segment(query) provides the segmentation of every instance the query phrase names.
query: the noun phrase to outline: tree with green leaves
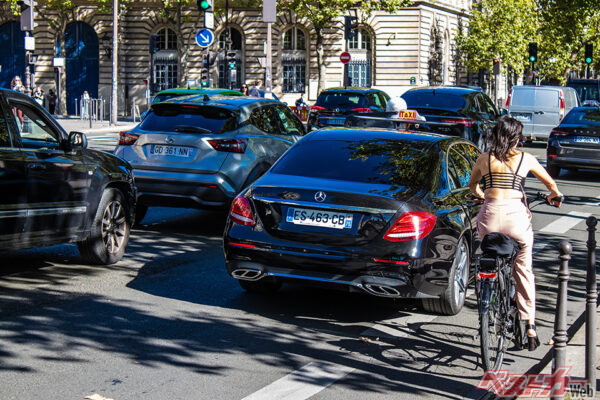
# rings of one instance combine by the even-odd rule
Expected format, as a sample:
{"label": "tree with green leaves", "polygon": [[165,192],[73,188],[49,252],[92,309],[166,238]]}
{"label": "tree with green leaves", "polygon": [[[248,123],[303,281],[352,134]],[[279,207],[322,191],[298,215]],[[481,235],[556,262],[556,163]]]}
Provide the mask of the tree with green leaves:
{"label": "tree with green leaves", "polygon": [[470,72],[475,72],[481,69],[492,70],[494,57],[500,59],[503,71],[514,70],[520,72],[527,67],[527,60],[526,56],[529,42],[537,40],[540,19],[535,0],[481,0],[473,5],[472,13],[468,29],[465,33],[457,32],[456,39],[457,45],[464,56],[463,62]]}
{"label": "tree with green leaves", "polygon": [[357,10],[359,14],[362,18],[367,18],[374,10],[381,10],[389,12],[394,12],[403,7],[407,6],[412,2],[409,0],[278,0],[277,5],[279,10],[284,10],[288,9],[294,12],[301,19],[307,19],[310,23],[315,32],[317,61],[319,67],[318,72],[318,91],[320,92],[324,89],[325,83],[324,81],[326,66],[324,62],[324,34],[325,30],[335,27],[338,20],[341,16],[349,14],[350,10]]}

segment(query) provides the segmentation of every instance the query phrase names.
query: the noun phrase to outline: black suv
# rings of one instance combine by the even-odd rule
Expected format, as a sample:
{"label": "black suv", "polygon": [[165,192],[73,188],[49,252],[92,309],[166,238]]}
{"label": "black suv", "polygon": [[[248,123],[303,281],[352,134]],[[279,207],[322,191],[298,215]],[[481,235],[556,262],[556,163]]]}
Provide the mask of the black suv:
{"label": "black suv", "polygon": [[481,89],[468,87],[428,87],[408,90],[401,97],[406,101],[408,109],[415,110],[428,121],[439,123],[432,126],[430,131],[447,135],[460,137],[471,141],[477,145],[480,149],[484,149],[487,132],[494,126],[499,116],[498,112],[492,101]]}
{"label": "black suv", "polygon": [[333,88],[327,89],[320,93],[316,102],[311,108],[308,118],[308,126],[309,130],[316,129],[327,126],[344,126],[345,122],[346,116],[350,115],[367,113],[374,116],[385,116],[386,107],[390,97],[383,91],[376,89],[352,87],[350,88]]}
{"label": "black suv", "polygon": [[130,228],[134,218],[136,192],[130,165],[116,157],[106,153],[87,149],[87,139],[83,133],[77,132],[66,133],[50,114],[29,97],[14,91],[0,89],[0,204],[0,249],[15,249],[37,247],[75,241],[85,262],[96,264],[113,264],[122,258],[128,241]]}

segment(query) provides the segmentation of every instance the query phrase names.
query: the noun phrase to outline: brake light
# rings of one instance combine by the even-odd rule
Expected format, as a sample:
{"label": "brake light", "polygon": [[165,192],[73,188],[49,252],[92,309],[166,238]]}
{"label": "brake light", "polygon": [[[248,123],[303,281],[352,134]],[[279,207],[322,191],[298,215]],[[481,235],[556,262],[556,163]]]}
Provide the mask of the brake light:
{"label": "brake light", "polygon": [[496,272],[479,272],[477,275],[477,279],[490,279],[498,277]]}
{"label": "brake light", "polygon": [[132,145],[136,142],[139,137],[140,136],[136,135],[126,132],[119,132],[119,136],[118,145]]}
{"label": "brake light", "polygon": [[427,212],[408,212],[402,214],[390,228],[384,236],[384,239],[391,241],[401,241],[418,240],[428,235],[432,231],[437,219],[435,215]]}
{"label": "brake light", "polygon": [[325,108],[320,106],[314,105],[310,107],[310,110],[313,111],[320,111],[325,110]]}
{"label": "brake light", "polygon": [[564,131],[554,129],[550,132],[550,136],[562,136],[569,135],[569,133]]}
{"label": "brake light", "polygon": [[229,215],[232,221],[238,224],[248,226],[254,226],[255,222],[250,205],[248,199],[243,196],[239,195],[234,200],[231,206]]}
{"label": "brake light", "polygon": [[232,242],[227,243],[232,246],[240,247],[245,248],[254,248],[257,246],[250,244],[242,243]]}
{"label": "brake light", "polygon": [[356,109],[351,109],[351,111],[361,113],[372,113],[373,111],[369,108],[354,108]]}
{"label": "brake light", "polygon": [[247,139],[221,139],[217,140],[208,140],[208,143],[217,151],[239,153],[244,153],[247,146]]}
{"label": "brake light", "polygon": [[409,265],[409,262],[396,260],[382,259],[374,258],[373,260],[376,262],[383,263],[401,265]]}
{"label": "brake light", "polygon": [[510,105],[510,104],[512,93],[513,89],[509,90],[508,96],[506,101],[505,106],[507,109]]}
{"label": "brake light", "polygon": [[558,118],[562,119],[564,117],[565,111],[565,101],[564,94],[562,90],[561,89],[559,93],[560,95],[560,117]]}
{"label": "brake light", "polygon": [[474,121],[470,119],[458,118],[445,118],[441,120],[441,122],[446,123],[460,124],[465,126],[467,127],[471,127],[474,125]]}

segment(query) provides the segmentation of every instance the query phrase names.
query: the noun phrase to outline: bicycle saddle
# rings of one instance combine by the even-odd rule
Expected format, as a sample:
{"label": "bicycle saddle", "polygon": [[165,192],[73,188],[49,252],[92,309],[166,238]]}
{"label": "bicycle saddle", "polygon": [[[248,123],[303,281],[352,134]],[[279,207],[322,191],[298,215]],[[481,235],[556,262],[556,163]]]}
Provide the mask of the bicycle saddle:
{"label": "bicycle saddle", "polygon": [[488,257],[513,257],[520,249],[520,247],[516,240],[507,235],[496,232],[486,234],[481,243],[481,249],[483,254]]}

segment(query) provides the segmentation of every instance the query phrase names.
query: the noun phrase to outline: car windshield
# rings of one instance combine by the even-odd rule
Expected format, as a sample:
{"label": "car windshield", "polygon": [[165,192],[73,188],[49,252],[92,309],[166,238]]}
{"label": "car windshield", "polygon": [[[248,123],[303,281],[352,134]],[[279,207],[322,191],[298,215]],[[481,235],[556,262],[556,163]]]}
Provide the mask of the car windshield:
{"label": "car windshield", "polygon": [[140,129],[148,131],[175,132],[196,133],[220,133],[230,131],[236,128],[236,121],[235,114],[229,110],[217,107],[209,106],[184,105],[164,103],[163,104],[153,105],[152,109],[140,124]]}
{"label": "car windshield", "polygon": [[350,110],[356,108],[362,108],[367,107],[366,97],[362,93],[344,92],[324,92],[319,95],[317,100],[316,105],[328,109],[334,109],[338,108],[341,110]]}
{"label": "car windshield", "polygon": [[561,123],[561,124],[583,125],[600,126],[600,111],[597,107],[593,109],[574,109],[567,114]]}
{"label": "car windshield", "polygon": [[459,95],[444,93],[433,91],[407,91],[401,97],[406,101],[408,109],[415,108],[430,108],[452,110],[456,110],[465,108],[466,101],[465,97]]}
{"label": "car windshield", "polygon": [[366,183],[380,184],[388,186],[387,190],[395,192],[403,188],[418,191],[431,189],[436,163],[431,160],[437,160],[437,154],[433,151],[430,143],[414,140],[371,139],[369,140],[311,140],[300,142],[286,153],[274,167],[272,172],[280,174],[339,180]]}
{"label": "car windshield", "polygon": [[581,101],[582,102],[588,100],[595,100],[600,101],[600,81],[596,83],[569,83],[568,86],[574,88],[577,92]]}

